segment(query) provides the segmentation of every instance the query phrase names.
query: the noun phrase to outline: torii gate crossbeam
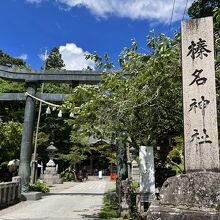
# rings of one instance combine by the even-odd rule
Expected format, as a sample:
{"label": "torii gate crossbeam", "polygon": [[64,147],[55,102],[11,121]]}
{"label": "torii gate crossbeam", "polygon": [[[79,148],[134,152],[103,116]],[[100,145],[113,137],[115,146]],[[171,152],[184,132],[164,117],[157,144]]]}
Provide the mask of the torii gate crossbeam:
{"label": "torii gate crossbeam", "polygon": [[[0,66],[0,78],[12,81],[25,82],[27,86],[27,92],[32,95],[37,97],[45,101],[64,101],[68,95],[64,94],[42,94],[36,92],[37,86],[43,82],[72,83],[76,85],[83,83],[90,84],[98,84],[101,80],[101,73],[97,71],[68,71],[64,70],[60,71],[41,71],[19,70],[13,70],[15,69]],[[23,130],[21,147],[20,154],[20,158],[19,175],[22,181],[22,192],[27,192],[29,187],[30,170],[31,156],[31,151],[33,135],[35,109],[35,101],[32,97],[24,95],[26,93],[0,93],[0,101],[15,101],[22,100],[26,101],[25,108]]]}

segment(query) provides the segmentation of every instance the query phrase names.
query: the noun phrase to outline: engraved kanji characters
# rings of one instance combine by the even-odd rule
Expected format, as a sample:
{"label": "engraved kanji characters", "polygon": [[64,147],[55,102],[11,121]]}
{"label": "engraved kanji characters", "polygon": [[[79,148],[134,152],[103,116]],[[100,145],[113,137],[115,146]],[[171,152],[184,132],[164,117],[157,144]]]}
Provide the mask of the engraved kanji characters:
{"label": "engraved kanji characters", "polygon": [[199,134],[198,129],[194,129],[194,132],[192,136],[191,135],[191,139],[190,142],[191,142],[195,141],[197,145],[198,144],[209,143],[211,144],[212,142],[209,137],[209,135],[207,135],[207,131],[204,127],[203,132],[203,134],[201,135]]}
{"label": "engraved kanji characters", "polygon": [[203,96],[201,96],[201,101],[197,102],[197,101],[194,97],[192,100],[192,104],[191,102],[189,111],[195,110],[194,111],[196,114],[196,109],[198,108],[202,110],[202,115],[205,115],[205,110],[210,102],[209,100],[205,99],[205,97]]}
{"label": "engraved kanji characters", "polygon": [[[207,143],[211,144],[212,142],[209,137],[209,136],[205,127],[205,111],[210,102],[210,101],[203,96],[201,96],[201,100],[197,101],[195,97],[191,99],[192,101],[189,107],[189,112],[193,111],[196,115],[198,109],[200,109],[202,112],[203,125],[202,123],[203,131],[203,132],[200,136],[198,129],[194,129],[191,138],[190,142],[196,141],[196,145],[204,144],[202,143]],[[192,56],[190,57],[194,60],[197,58],[203,59],[203,58],[208,56],[208,53],[211,53],[211,50],[207,49],[207,46],[206,41],[201,38],[198,39],[200,40],[196,43],[193,41],[191,41],[191,45],[188,48],[189,52],[188,52],[187,56]],[[194,85],[199,86],[205,85],[207,81],[207,77],[201,76],[203,69],[195,69],[195,70],[192,75],[194,78],[189,85],[190,86]]]}
{"label": "engraved kanji characters", "polygon": [[188,85],[190,86],[194,84],[195,83],[198,85],[196,86],[203,85],[206,83],[207,79],[206,77],[200,77],[200,75],[203,71],[203,69],[198,70],[197,68],[192,75],[193,76],[195,77],[191,83]]}
{"label": "engraved kanji characters", "polygon": [[207,48],[206,40],[202,40],[200,37],[199,40],[196,44],[194,41],[191,41],[191,45],[188,47],[189,51],[187,55],[188,56],[190,55],[192,57],[193,61],[194,59],[200,57],[198,58],[203,59],[203,56],[207,57],[210,52],[212,51],[208,49]]}

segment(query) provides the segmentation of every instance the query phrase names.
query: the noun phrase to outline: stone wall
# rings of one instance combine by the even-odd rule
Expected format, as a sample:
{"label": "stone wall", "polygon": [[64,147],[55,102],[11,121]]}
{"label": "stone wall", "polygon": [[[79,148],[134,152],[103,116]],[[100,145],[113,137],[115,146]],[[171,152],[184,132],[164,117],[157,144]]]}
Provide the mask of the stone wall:
{"label": "stone wall", "polygon": [[1,209],[8,206],[16,203],[20,200],[21,196],[21,190],[20,177],[13,177],[13,178],[12,182],[6,182],[0,183],[0,209]]}

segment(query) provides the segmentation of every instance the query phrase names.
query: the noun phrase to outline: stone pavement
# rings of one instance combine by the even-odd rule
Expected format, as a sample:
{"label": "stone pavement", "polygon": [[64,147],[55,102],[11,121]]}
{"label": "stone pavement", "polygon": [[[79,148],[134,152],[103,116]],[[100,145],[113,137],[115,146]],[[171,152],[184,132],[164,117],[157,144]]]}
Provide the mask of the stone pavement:
{"label": "stone pavement", "polygon": [[80,183],[65,183],[60,185],[56,185],[51,188],[51,192],[44,196],[41,200],[33,201],[26,201],[0,211],[0,220],[62,220],[99,219],[98,214],[102,206],[103,199],[103,195],[105,191],[115,186],[114,182],[109,182],[107,178],[101,180],[95,179]]}

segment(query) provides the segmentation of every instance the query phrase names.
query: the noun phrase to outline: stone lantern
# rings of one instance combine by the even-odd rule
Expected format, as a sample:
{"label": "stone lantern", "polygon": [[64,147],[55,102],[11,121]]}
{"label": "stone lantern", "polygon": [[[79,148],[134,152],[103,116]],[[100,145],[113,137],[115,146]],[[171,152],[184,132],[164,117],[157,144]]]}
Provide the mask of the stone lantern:
{"label": "stone lantern", "polygon": [[58,149],[54,146],[54,142],[50,142],[50,144],[47,148],[46,151],[48,151],[48,154],[49,160],[47,164],[46,163],[47,167],[55,167],[56,165],[53,160],[54,158],[55,153]]}
{"label": "stone lantern", "polygon": [[137,148],[136,150],[133,146],[129,148],[128,157],[129,160],[127,162],[130,169],[129,170],[130,174],[128,175],[131,177],[133,181],[140,182],[139,177],[140,173],[139,166],[135,159],[135,155],[137,154]]}
{"label": "stone lantern", "polygon": [[54,184],[58,184],[63,183],[63,180],[57,172],[56,167],[56,165],[54,161],[53,161],[55,153],[55,152],[59,150],[55,147],[53,142],[52,141],[48,147],[47,147],[46,151],[48,151],[48,155],[49,159],[48,163],[46,164],[46,168],[44,172],[45,173],[41,175],[41,179],[50,185]]}

